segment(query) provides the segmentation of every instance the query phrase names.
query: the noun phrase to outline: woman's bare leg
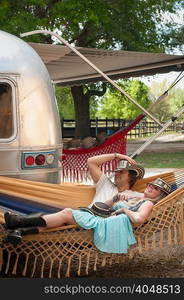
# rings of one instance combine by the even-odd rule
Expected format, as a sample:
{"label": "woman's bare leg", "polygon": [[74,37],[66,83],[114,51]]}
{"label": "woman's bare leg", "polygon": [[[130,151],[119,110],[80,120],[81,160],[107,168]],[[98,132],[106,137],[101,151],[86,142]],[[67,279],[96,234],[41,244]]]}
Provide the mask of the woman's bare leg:
{"label": "woman's bare leg", "polygon": [[[55,228],[61,226],[65,224],[72,225],[76,224],[76,223],[73,217],[72,210],[69,208],[67,208],[63,210],[56,213],[49,214],[47,215],[43,215],[42,217],[45,221],[47,225],[46,228]],[[39,231],[41,231],[45,228],[39,228]]]}

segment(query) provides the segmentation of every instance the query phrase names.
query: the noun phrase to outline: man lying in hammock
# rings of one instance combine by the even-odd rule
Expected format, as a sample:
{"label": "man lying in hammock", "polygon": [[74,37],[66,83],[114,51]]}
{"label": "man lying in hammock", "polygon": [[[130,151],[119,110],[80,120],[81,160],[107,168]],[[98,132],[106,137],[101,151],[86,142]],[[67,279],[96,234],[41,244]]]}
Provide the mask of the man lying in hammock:
{"label": "man lying in hammock", "polygon": [[[144,177],[145,171],[142,166],[137,164],[135,160],[126,155],[118,153],[114,153],[116,154],[110,153],[112,154],[106,154],[90,157],[87,162],[90,174],[96,186],[96,193],[90,206],[91,207],[93,203],[97,201],[104,202],[109,199],[113,198],[118,192],[125,196],[130,197],[142,197],[144,194],[131,190],[131,189],[138,179],[142,179]],[[115,159],[118,160],[118,166],[114,174],[114,183],[111,178],[105,175],[102,170],[102,165],[107,162],[112,163],[110,162]]]}
{"label": "man lying in hammock", "polygon": [[[67,208],[59,212],[50,214],[30,215],[24,217],[24,216],[15,215],[8,212],[4,214],[6,226],[9,231],[6,238],[7,242],[15,244],[21,242],[23,235],[42,232],[46,228],[55,228],[64,225],[72,225],[77,224],[86,229],[93,229],[94,233],[94,243],[100,251],[110,253],[127,253],[129,246],[136,243],[136,240],[133,233],[132,223],[141,224],[146,221],[150,214],[154,204],[171,192],[171,187],[168,183],[159,178],[149,183],[145,189],[142,199],[134,205],[127,208],[126,201],[119,201],[120,197],[113,197],[113,199],[107,202],[112,206],[113,210],[112,214],[108,217],[105,218],[95,214],[96,211],[99,212],[98,207],[94,204],[91,209],[87,208],[87,211],[82,209],[75,209]],[[102,207],[102,211],[107,210],[107,207]],[[107,203],[101,203],[104,205]]]}

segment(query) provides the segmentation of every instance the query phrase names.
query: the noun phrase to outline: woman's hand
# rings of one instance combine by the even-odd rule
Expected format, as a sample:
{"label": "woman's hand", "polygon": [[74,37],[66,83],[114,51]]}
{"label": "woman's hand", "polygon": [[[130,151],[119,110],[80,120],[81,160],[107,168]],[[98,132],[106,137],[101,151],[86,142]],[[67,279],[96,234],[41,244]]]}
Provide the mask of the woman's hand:
{"label": "woman's hand", "polygon": [[130,196],[124,194],[124,195],[119,194],[119,201],[128,201],[130,197]]}
{"label": "woman's hand", "polygon": [[111,216],[116,216],[120,214],[124,213],[124,208],[121,208],[111,213]]}

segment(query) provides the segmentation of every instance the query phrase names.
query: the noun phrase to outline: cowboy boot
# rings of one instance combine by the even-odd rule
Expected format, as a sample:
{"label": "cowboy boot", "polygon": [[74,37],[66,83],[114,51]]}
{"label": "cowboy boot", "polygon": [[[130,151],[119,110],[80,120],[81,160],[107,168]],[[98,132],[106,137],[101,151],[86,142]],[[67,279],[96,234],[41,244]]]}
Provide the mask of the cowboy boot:
{"label": "cowboy boot", "polygon": [[4,242],[5,244],[10,243],[14,245],[15,246],[20,243],[22,242],[22,236],[25,236],[26,235],[39,233],[39,231],[37,227],[29,227],[27,228],[18,228],[9,232],[4,240]]}
{"label": "cowboy boot", "polygon": [[41,216],[44,214],[42,213],[38,213],[30,214],[25,216],[9,213],[11,212],[5,212],[4,216],[6,228],[8,229],[12,229],[25,227],[47,227],[45,226],[47,225],[45,221]]}

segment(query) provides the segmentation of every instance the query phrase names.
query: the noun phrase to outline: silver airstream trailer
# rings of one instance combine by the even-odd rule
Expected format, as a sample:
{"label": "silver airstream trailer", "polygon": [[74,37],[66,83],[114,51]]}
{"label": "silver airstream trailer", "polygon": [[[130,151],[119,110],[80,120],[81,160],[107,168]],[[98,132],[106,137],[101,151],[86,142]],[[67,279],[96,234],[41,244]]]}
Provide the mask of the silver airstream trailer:
{"label": "silver airstream trailer", "polygon": [[49,74],[44,64],[39,56],[32,47],[22,40],[6,32],[0,31],[0,127],[0,175],[29,180],[53,183],[58,183],[61,181],[59,156],[61,155],[62,145],[61,129],[57,106],[53,88]]}

